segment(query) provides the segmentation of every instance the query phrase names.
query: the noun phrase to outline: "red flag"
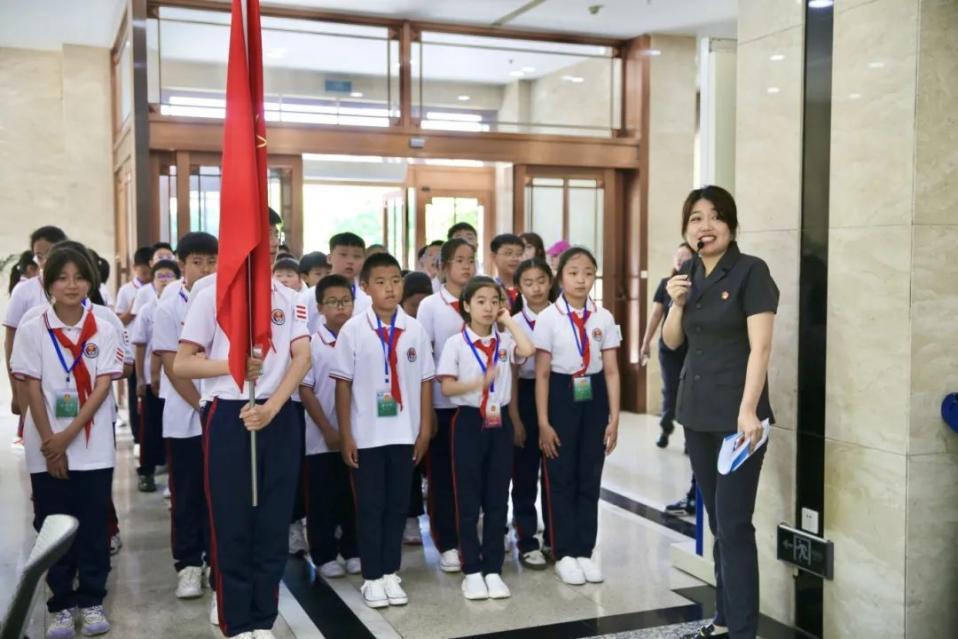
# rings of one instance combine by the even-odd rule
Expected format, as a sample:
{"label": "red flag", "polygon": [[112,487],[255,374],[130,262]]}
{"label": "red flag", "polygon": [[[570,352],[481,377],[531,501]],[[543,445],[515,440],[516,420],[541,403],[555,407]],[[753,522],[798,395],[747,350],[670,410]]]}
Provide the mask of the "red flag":
{"label": "red flag", "polygon": [[226,94],[226,113],[224,126],[217,282],[217,321],[229,340],[229,370],[238,386],[243,388],[247,358],[253,345],[259,346],[265,355],[270,347],[271,282],[269,246],[270,229],[267,209],[266,168],[267,157],[263,100],[262,53],[259,0],[247,0],[246,20],[248,39],[244,35],[243,0],[232,0],[231,29]]}

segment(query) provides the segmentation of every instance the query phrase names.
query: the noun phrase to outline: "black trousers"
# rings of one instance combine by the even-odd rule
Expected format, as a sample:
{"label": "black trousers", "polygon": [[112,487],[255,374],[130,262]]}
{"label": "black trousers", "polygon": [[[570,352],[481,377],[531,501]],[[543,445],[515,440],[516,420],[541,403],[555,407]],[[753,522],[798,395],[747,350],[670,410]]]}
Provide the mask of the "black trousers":
{"label": "black trousers", "polygon": [[258,629],[271,629],[278,613],[278,587],[288,558],[288,529],[298,475],[298,462],[303,441],[289,401],[283,406],[270,424],[257,433],[258,508],[252,506],[251,438],[238,415],[247,401],[215,400],[205,410],[204,448],[207,504],[209,513],[212,557],[216,580],[215,587],[221,631],[228,637]]}
{"label": "black trousers", "polygon": [[[358,557],[356,518],[348,468],[338,451],[305,456],[304,469],[306,480],[304,488],[307,534],[312,560],[316,566],[335,560],[338,554],[345,559]],[[340,539],[335,538],[337,526],[341,529]]]}
{"label": "black trousers", "polygon": [[413,465],[413,445],[389,445],[380,447],[359,449],[359,468],[352,470],[353,487],[356,504],[358,545],[363,577],[367,580],[375,580],[398,571],[401,564],[402,537],[408,510],[409,486]]}
{"label": "black trousers", "polygon": [[186,567],[202,567],[208,561],[209,549],[209,523],[205,493],[202,435],[188,438],[167,438],[168,477],[171,496],[171,545],[175,568],[177,572]]}
{"label": "black trousers", "polygon": [[700,432],[686,428],[685,432],[694,475],[702,494],[710,529],[715,538],[713,553],[716,581],[716,611],[715,623],[728,627],[732,639],[755,639],[758,627],[759,607],[759,577],[755,531],[751,521],[754,509],[761,468],[768,443],[728,476],[718,474],[716,464],[723,437],[733,433],[723,432]]}
{"label": "black trousers", "polygon": [[154,394],[151,387],[147,385],[138,416],[139,420],[139,439],[140,449],[139,464],[137,470],[138,475],[154,475],[157,466],[166,464],[166,448],[164,443],[162,417],[165,400]]}
{"label": "black trousers", "polygon": [[306,426],[305,417],[305,410],[302,402],[292,401],[293,413],[301,431],[301,440],[304,444],[301,448],[301,455],[298,464],[298,474],[299,480],[296,484],[293,509],[290,523],[299,522],[306,516],[305,489],[307,479],[305,466],[305,431]]}
{"label": "black trousers", "polygon": [[[536,497],[541,494],[543,518],[546,523],[545,540],[549,541],[547,496],[544,486],[544,479],[540,479],[540,470],[542,457],[539,445],[538,413],[535,402],[535,379],[518,379],[517,409],[526,431],[526,441],[523,447],[514,447],[512,478],[512,494],[513,516],[519,553],[526,553],[541,548],[536,534],[538,527],[538,515],[536,507]],[[540,494],[540,483],[543,487]]]}
{"label": "black trousers", "polygon": [[660,425],[665,432],[670,433],[674,430],[674,422],[680,373],[683,366],[687,350],[685,346],[674,351],[667,348],[660,339],[658,353],[658,357],[660,365],[662,382],[662,407]]}
{"label": "black trousers", "polygon": [[451,425],[456,409],[440,409],[435,411],[437,416],[437,433],[430,443],[427,460],[428,504],[431,537],[440,553],[458,548],[459,543],[456,520],[452,470],[451,445]]}
{"label": "black trousers", "polygon": [[[498,428],[484,428],[479,409],[471,407],[461,407],[457,411],[452,424],[452,444],[453,470],[458,528],[463,574],[500,574],[504,560],[503,531],[506,526],[513,447],[513,426],[506,410],[502,411],[502,425]],[[480,542],[477,529],[480,511],[483,517],[483,534]]]}
{"label": "black trousers", "polygon": [[417,518],[425,513],[424,499],[423,494],[423,486],[424,470],[426,462],[421,460],[420,463],[414,466],[410,488],[409,505],[409,511],[407,516]]}
{"label": "black trousers", "polygon": [[54,613],[75,607],[84,608],[102,604],[107,592],[106,584],[110,569],[110,541],[108,530],[113,468],[99,470],[79,471],[70,470],[68,480],[55,479],[47,472],[30,474],[33,497],[35,530],[39,531],[48,514],[68,514],[78,519],[79,525],[76,538],[70,548],[48,571],[46,580],[52,594],[47,603],[48,611]]}
{"label": "black trousers", "polygon": [[567,556],[578,557],[591,557],[596,543],[598,524],[598,505],[605,454],[604,437],[609,418],[609,404],[605,379],[602,373],[591,376],[593,400],[581,402],[573,402],[572,376],[552,372],[549,382],[549,422],[556,431],[561,443],[557,459],[545,459],[546,486],[550,506],[549,525],[552,550],[557,561]]}
{"label": "black trousers", "polygon": [[134,369],[127,378],[127,401],[129,413],[129,424],[135,444],[140,444],[140,423],[139,409],[136,392],[137,378]]}

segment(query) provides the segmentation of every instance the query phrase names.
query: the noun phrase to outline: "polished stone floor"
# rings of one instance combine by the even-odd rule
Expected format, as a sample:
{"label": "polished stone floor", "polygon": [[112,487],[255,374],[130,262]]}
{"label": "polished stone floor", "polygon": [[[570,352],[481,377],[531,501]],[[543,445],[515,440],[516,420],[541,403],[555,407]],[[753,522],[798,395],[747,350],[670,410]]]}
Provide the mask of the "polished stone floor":
{"label": "polished stone floor", "polygon": [[[317,582],[311,566],[302,559],[291,558],[280,594],[281,616],[273,630],[277,637],[355,637],[435,639],[450,637],[675,637],[708,613],[673,590],[701,586],[697,580],[670,567],[669,546],[688,537],[647,518],[603,500],[600,506],[599,557],[607,578],[604,584],[570,588],[557,580],[552,570],[539,572],[523,569],[514,553],[508,554],[503,576],[513,592],[512,599],[469,603],[460,594],[460,576],[442,573],[423,517],[424,547],[405,547],[401,575],[410,600],[408,607],[372,611],[361,602],[359,577]],[[194,639],[221,636],[207,621],[208,599],[183,602],[174,597],[175,578],[170,557],[168,511],[161,494],[166,478],[158,475],[159,492],[146,495],[137,492],[129,429],[120,428],[117,433],[119,458],[113,490],[125,546],[115,558],[106,606],[114,628],[110,636]],[[685,493],[690,473],[681,435],[674,436],[668,450],[654,448],[658,420],[644,415],[624,415],[619,448],[607,461],[603,487],[644,508],[656,510]],[[5,575],[16,574],[35,537],[30,526],[29,483],[23,469],[22,452],[9,445],[17,422],[8,414],[0,418],[0,492],[5,514],[0,547],[0,567]],[[45,593],[35,606],[30,637],[42,636]],[[0,580],[0,610],[6,607],[14,584],[11,579]]]}

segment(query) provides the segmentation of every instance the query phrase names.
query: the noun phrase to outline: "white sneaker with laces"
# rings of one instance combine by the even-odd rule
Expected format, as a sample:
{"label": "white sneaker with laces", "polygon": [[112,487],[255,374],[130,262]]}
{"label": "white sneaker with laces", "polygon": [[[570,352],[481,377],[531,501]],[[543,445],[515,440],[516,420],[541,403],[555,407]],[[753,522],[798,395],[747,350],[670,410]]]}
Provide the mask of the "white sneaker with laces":
{"label": "white sneaker with laces", "polygon": [[67,609],[55,612],[53,618],[47,628],[46,635],[46,639],[74,639],[76,634],[75,629],[76,620],[75,616],[76,612],[75,609]]}
{"label": "white sneaker with laces", "polygon": [[368,580],[364,582],[361,588],[363,599],[367,606],[374,608],[383,608],[389,606],[389,601],[386,594],[384,581],[382,578],[375,580]]}
{"label": "white sneaker with laces", "polygon": [[303,526],[299,520],[289,525],[289,555],[299,555],[307,553],[309,549],[307,541],[305,537]]}
{"label": "white sneaker with laces", "polygon": [[558,577],[564,583],[568,585],[583,585],[586,581],[583,571],[576,559],[570,556],[566,556],[555,564],[555,570]]}
{"label": "white sneaker with laces", "polygon": [[210,614],[210,623],[214,626],[219,626],[218,609],[217,598],[215,592],[211,599]]}
{"label": "white sneaker with laces", "polygon": [[319,569],[320,575],[325,578],[339,578],[345,576],[346,572],[337,560],[332,560],[321,565]]}
{"label": "white sneaker with laces", "polygon": [[484,600],[489,598],[489,593],[488,588],[482,574],[478,572],[476,573],[466,574],[462,582],[461,589],[464,596],[467,600]]}
{"label": "white sneaker with laces", "polygon": [[487,588],[489,597],[492,599],[502,599],[511,597],[511,592],[499,574],[492,573],[485,576],[485,581]]}
{"label": "white sneaker with laces", "polygon": [[451,573],[459,572],[461,569],[461,564],[459,554],[455,548],[441,553],[439,565],[441,570],[444,572]]}
{"label": "white sneaker with laces", "polygon": [[360,574],[362,570],[360,557],[354,557],[346,560],[345,564],[346,572],[351,575]]}
{"label": "white sneaker with laces", "polygon": [[600,583],[604,581],[604,578],[600,568],[590,557],[578,557],[576,560],[585,577],[586,580],[591,583]]}
{"label": "white sneaker with laces", "polygon": [[177,598],[182,599],[190,599],[197,598],[202,596],[202,585],[203,571],[201,567],[197,566],[186,566],[178,574],[178,585],[175,593]]}
{"label": "white sneaker with laces", "polygon": [[110,624],[105,615],[104,610],[102,605],[98,605],[80,609],[81,627],[81,633],[85,636],[95,636],[105,634],[109,632],[111,628]]}
{"label": "white sneaker with laces", "polygon": [[384,575],[383,579],[385,591],[389,605],[400,606],[408,604],[408,596],[400,585],[402,580],[396,573]]}
{"label": "white sneaker with laces", "polygon": [[406,522],[403,537],[403,543],[407,545],[422,545],[422,536],[418,517],[409,517]]}

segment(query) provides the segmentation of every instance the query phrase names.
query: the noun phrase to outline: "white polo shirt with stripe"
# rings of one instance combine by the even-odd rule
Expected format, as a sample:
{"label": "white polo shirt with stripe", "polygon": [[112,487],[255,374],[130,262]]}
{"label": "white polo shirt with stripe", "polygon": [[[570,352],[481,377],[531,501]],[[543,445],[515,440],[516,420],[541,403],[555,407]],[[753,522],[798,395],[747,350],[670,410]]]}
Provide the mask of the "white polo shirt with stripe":
{"label": "white polo shirt with stripe", "polygon": [[[162,298],[156,308],[153,323],[153,352],[159,354],[177,352],[181,333],[190,297],[185,287],[181,287],[173,297]],[[164,367],[161,379],[161,395],[165,400],[163,412],[163,437],[180,439],[200,436],[202,432],[201,416],[176,390],[172,385]],[[201,387],[198,380],[191,381],[199,394]]]}
{"label": "white polo shirt with stripe", "polygon": [[[417,319],[422,325],[431,344],[434,355],[434,363],[438,366],[442,352],[449,338],[461,331],[464,321],[461,315],[453,308],[452,303],[459,300],[443,286],[438,292],[423,299],[417,313]],[[433,389],[433,407],[437,409],[454,409],[457,405],[442,394],[440,382],[436,380]]]}
{"label": "white polo shirt with stripe", "polygon": [[[528,308],[524,305],[520,312],[513,315],[513,318],[518,324],[529,338],[531,342],[533,339],[534,328],[537,322],[538,314]],[[521,379],[535,379],[535,357],[529,357],[519,367],[517,376]]]}
{"label": "white polo shirt with stripe", "polygon": [[[463,335],[463,330],[447,339],[436,372],[437,379],[454,378],[462,382],[469,382],[483,378],[485,374],[480,363],[466,339],[474,343],[480,337],[467,326]],[[516,342],[508,332],[495,331],[488,337],[481,338],[481,343],[487,345],[494,342],[498,334],[499,344],[495,359],[496,373],[494,384],[494,391],[490,389],[488,402],[496,401],[502,407],[507,406],[511,399],[512,383],[512,364],[522,364],[526,358],[516,358]],[[461,395],[449,397],[450,401],[457,406],[480,407],[483,393],[479,390]],[[476,346],[476,352],[485,365],[487,361],[485,353]]]}
{"label": "white polo shirt with stripe", "polygon": [[[573,375],[582,369],[583,359],[577,344],[572,322],[568,315],[564,298],[560,296],[558,300],[542,311],[537,318],[533,338],[536,349],[550,353],[552,357],[551,370],[559,374]],[[613,316],[608,310],[597,306],[590,298],[586,303],[590,313],[586,326],[587,337],[590,341],[590,362],[585,374],[592,375],[603,371],[601,351],[617,349],[622,341]],[[584,309],[575,311],[579,317],[583,316]]]}
{"label": "white polo shirt with stripe", "polygon": [[[330,377],[337,337],[322,323],[311,338],[311,367],[300,385],[311,388],[331,425],[338,430],[338,420],[335,408],[335,379]],[[306,455],[313,455],[331,452],[318,426],[307,411],[305,415],[306,426],[305,443]]]}

